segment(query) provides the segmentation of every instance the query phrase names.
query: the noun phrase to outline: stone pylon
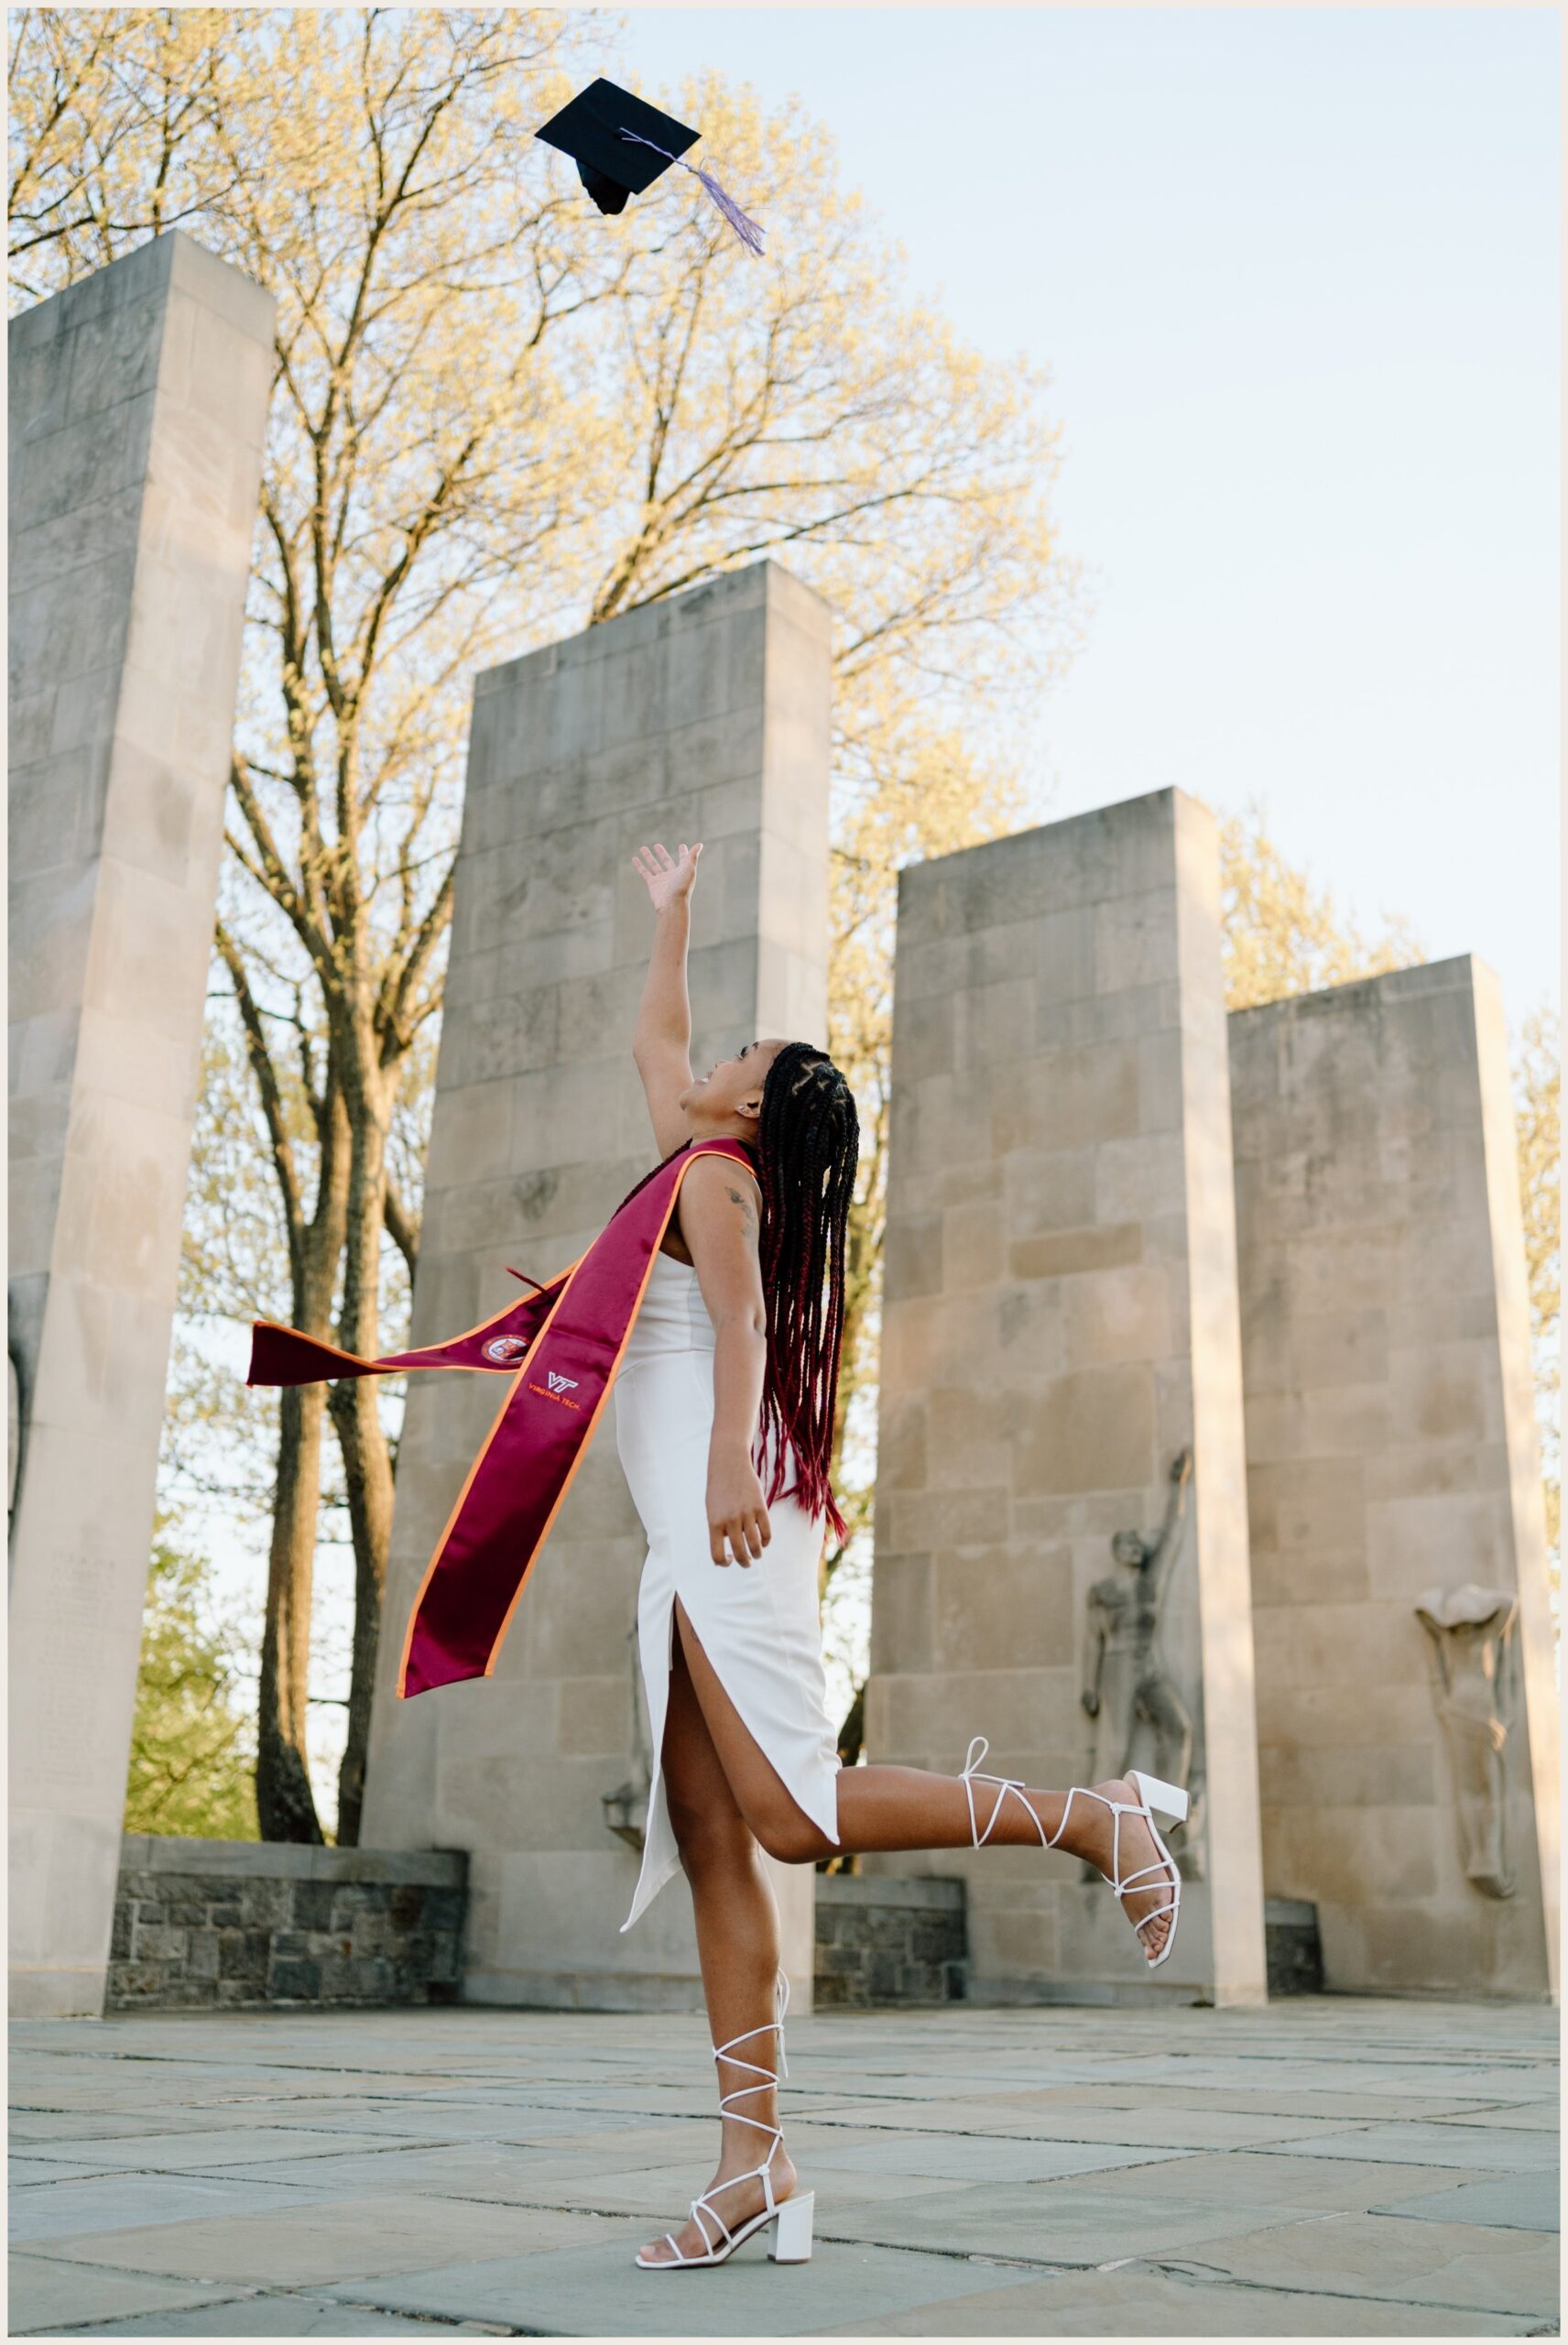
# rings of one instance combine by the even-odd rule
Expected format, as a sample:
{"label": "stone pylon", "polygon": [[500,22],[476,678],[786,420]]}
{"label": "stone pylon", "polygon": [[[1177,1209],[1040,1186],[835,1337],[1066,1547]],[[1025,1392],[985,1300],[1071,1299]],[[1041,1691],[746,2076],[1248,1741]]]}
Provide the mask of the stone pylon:
{"label": "stone pylon", "polygon": [[[700,1067],[759,1034],[826,1042],[831,615],[816,595],[768,562],[644,608],[484,674],[477,681],[414,1316],[416,1344],[474,1324],[513,1294],[508,1262],[541,1279],[577,1257],[658,1153],[630,1045],[652,939],[652,911],[629,857],[641,841],[704,841],[690,954],[694,1057]],[[471,1857],[464,1992],[472,2000],[603,2008],[701,2007],[689,1896],[673,1881],[625,1936],[638,1855],[615,1831],[604,1803],[638,1775],[632,1635],[644,1541],[618,1461],[608,1409],[528,1583],[494,1678],[397,1701],[394,1683],[404,1624],[422,1571],[495,1410],[495,1393],[484,1379],[414,1379],[402,1446],[365,1812],[369,1846],[464,1848]],[[813,1877],[809,1869],[776,1868],[795,2009],[811,2004]]]}
{"label": "stone pylon", "polygon": [[1341,1990],[1545,1997],[1556,1991],[1559,1727],[1507,1034],[1497,977],[1468,956],[1400,971],[1235,1014],[1231,1032],[1266,1874],[1270,1892],[1317,1903],[1327,1984]]}
{"label": "stone pylon", "polygon": [[868,1756],[956,1773],[976,1732],[990,1739],[983,1768],[1043,1788],[1091,1783],[1133,1765],[1181,1779],[1194,1795],[1192,1824],[1176,1842],[1186,1877],[1178,1947],[1149,1979],[1128,1922],[1103,1882],[1039,1847],[866,1859],[867,1871],[963,1873],[968,1883],[973,1993],[985,2000],[1103,2000],[1151,1993],[1246,2005],[1264,1999],[1265,1975],[1234,1203],[1215,823],[1201,805],[1171,790],[913,866],[899,875]]}
{"label": "stone pylon", "polygon": [[249,565],[272,366],[273,300],[180,233],[162,236],[10,322],[10,1348],[15,1438],[11,1532],[11,1980],[14,2009],[40,2015],[99,2012],[108,1957],[167,1371]]}

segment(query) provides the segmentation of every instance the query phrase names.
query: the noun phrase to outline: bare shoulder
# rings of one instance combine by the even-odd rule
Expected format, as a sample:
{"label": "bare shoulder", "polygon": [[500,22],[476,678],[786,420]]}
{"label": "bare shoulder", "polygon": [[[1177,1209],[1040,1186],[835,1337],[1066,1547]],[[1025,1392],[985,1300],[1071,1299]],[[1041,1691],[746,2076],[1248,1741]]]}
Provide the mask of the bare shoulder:
{"label": "bare shoulder", "polygon": [[758,1328],[767,1326],[759,1249],[760,1200],[756,1180],[732,1160],[713,1152],[695,1161],[683,1178],[679,1194],[682,1236],[689,1249],[702,1293],[715,1327],[727,1317],[744,1318]]}
{"label": "bare shoulder", "polygon": [[691,1224],[694,1221],[703,1227],[721,1227],[731,1225],[749,1231],[754,1242],[760,1229],[761,1195],[758,1182],[749,1169],[732,1158],[713,1151],[696,1157],[682,1180],[680,1194],[683,1232],[691,1245]]}

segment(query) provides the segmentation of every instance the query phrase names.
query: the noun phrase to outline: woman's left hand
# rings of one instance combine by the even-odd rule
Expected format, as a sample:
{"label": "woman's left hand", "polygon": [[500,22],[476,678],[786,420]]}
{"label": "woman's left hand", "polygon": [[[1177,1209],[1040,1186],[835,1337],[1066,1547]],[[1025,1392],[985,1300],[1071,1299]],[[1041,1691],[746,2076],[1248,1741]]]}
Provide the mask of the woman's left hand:
{"label": "woman's left hand", "polygon": [[[726,1566],[734,1560],[748,1567],[770,1543],[771,1532],[761,1483],[748,1456],[709,1466],[706,1497],[712,1561]],[[733,1554],[725,1551],[726,1537]]]}
{"label": "woman's left hand", "polygon": [[661,913],[670,903],[690,898],[694,886],[702,842],[693,845],[681,844],[678,859],[672,859],[662,843],[641,846],[630,859],[647,886],[655,912]]}

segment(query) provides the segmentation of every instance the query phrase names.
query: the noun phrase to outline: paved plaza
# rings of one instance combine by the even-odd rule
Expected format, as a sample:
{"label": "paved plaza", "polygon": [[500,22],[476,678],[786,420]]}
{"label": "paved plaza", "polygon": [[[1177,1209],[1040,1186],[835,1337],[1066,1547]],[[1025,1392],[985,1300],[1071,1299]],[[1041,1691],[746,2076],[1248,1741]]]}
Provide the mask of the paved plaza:
{"label": "paved plaza", "polygon": [[336,2014],[180,2015],[18,2024],[13,2034],[11,2334],[373,2337],[447,2329],[543,2336],[1555,2335],[1558,2306],[1556,2014],[1543,2009],[1321,1998],[1241,2014],[1202,2010],[950,2009],[791,2019],[784,2118],[802,2183],[817,2189],[817,2253],[806,2267],[775,2267],[754,2241],[722,2270],[654,2276],[632,2267],[636,2244],[674,2220],[712,2172],[711,2062],[701,2021],[458,2009]]}

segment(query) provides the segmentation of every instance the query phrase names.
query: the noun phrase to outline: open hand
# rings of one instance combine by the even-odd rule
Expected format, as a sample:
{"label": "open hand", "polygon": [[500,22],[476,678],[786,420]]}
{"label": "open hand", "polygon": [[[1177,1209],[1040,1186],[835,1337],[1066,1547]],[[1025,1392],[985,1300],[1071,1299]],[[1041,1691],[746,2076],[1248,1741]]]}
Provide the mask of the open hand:
{"label": "open hand", "polygon": [[[717,1565],[728,1566],[733,1560],[747,1566],[760,1556],[771,1540],[771,1531],[761,1483],[748,1456],[720,1465],[710,1464],[705,1494],[712,1560]],[[731,1552],[725,1552],[726,1535]]]}
{"label": "open hand", "polygon": [[702,847],[702,842],[691,846],[681,845],[678,860],[673,860],[662,843],[640,847],[632,858],[633,865],[646,882],[655,911],[659,912],[670,902],[691,896]]}

